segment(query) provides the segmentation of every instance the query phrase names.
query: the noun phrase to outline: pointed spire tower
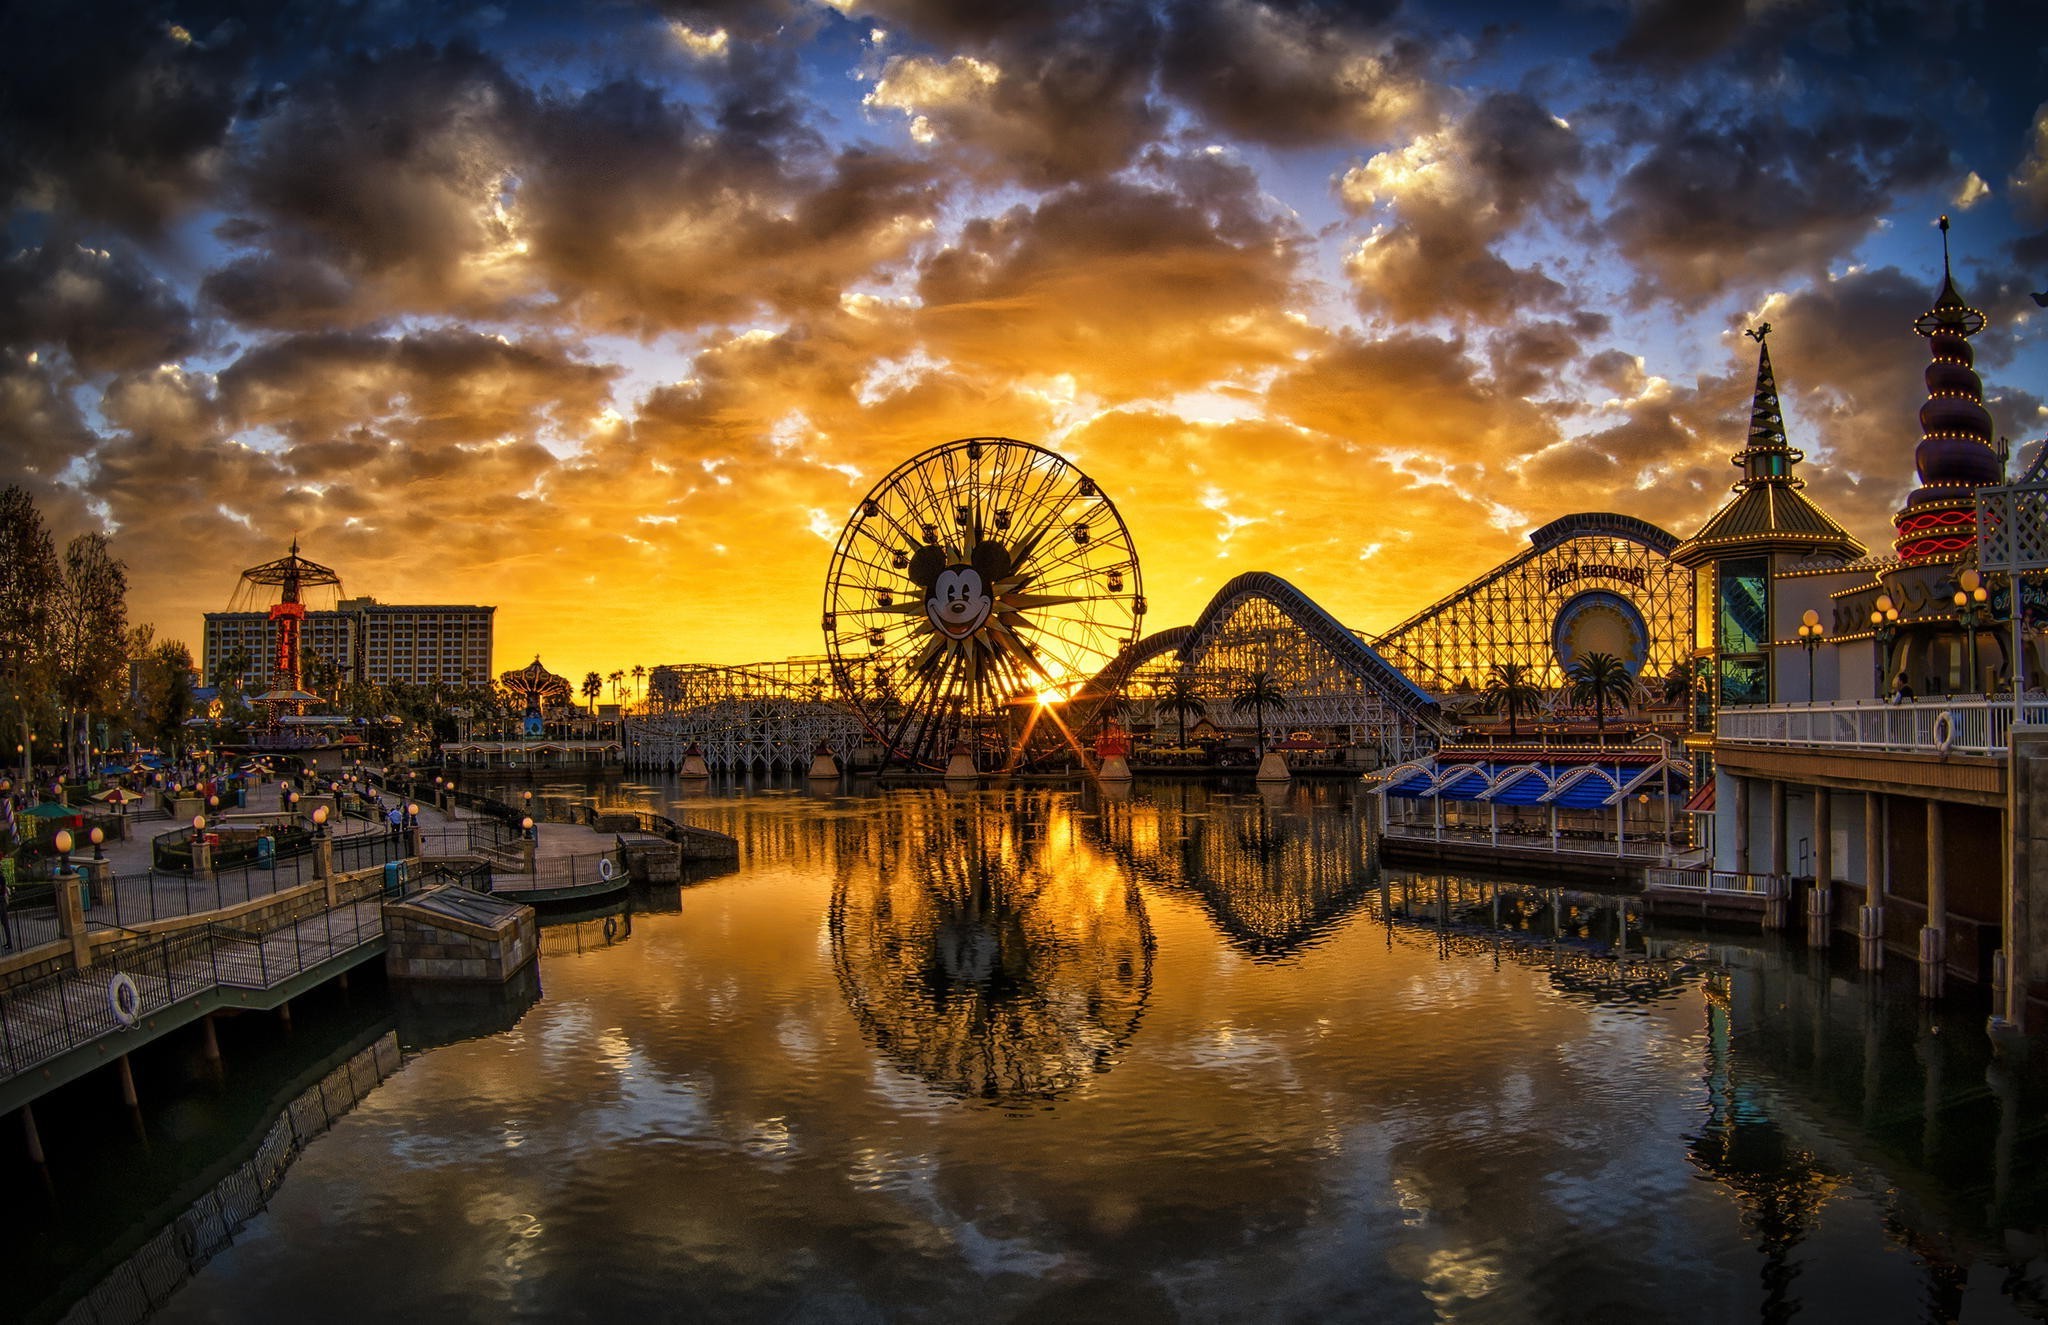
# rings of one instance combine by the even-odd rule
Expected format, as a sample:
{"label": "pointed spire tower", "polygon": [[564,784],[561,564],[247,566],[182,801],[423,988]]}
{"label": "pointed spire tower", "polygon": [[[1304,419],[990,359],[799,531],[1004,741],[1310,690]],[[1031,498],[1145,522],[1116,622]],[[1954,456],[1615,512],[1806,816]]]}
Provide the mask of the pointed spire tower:
{"label": "pointed spire tower", "polygon": [[1914,330],[1930,342],[1931,361],[1924,374],[1928,397],[1918,413],[1923,435],[1914,455],[1920,484],[1894,518],[1896,553],[1905,564],[1953,559],[1976,544],[1975,491],[1979,486],[2001,482],[2003,464],[1993,445],[1993,422],[1983,404],[1982,387],[1968,339],[1986,326],[1985,314],[1969,306],[1956,291],[1950,267],[1947,238],[1949,219],[1940,217],[1944,254],[1944,284],[1934,306],[1915,321]]}
{"label": "pointed spire tower", "polygon": [[1744,475],[1733,487],[1735,495],[1697,533],[1674,550],[1672,559],[1690,567],[1729,557],[1779,552],[1803,558],[1832,555],[1847,561],[1863,555],[1865,548],[1801,491],[1805,483],[1794,472],[1804,453],[1788,446],[1767,339],[1772,327],[1767,323],[1744,333],[1759,344],[1759,361],[1746,446],[1732,458]]}

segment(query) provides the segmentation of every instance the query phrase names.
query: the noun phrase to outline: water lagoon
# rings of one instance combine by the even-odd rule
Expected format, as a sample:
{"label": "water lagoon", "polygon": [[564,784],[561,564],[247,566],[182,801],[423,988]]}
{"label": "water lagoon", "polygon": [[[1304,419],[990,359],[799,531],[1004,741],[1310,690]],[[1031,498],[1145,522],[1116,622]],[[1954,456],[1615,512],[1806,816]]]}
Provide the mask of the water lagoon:
{"label": "water lagoon", "polygon": [[[1051,788],[819,797],[773,789],[684,798],[681,816],[740,838],[740,863],[602,935],[595,921],[548,932],[538,1000],[509,1028],[421,1051],[303,1153],[264,1212],[169,1301],[170,1321],[440,1319],[1001,1320],[1482,1320],[2025,1319],[2046,1297],[2042,1080],[1992,1063],[1974,1006],[1923,1013],[1903,980],[1872,982],[1754,937],[1656,930],[1612,896],[1376,869],[1365,802],[1348,783],[1257,794],[1183,783],[1140,786],[1129,799]],[[674,788],[608,790],[667,806]]]}

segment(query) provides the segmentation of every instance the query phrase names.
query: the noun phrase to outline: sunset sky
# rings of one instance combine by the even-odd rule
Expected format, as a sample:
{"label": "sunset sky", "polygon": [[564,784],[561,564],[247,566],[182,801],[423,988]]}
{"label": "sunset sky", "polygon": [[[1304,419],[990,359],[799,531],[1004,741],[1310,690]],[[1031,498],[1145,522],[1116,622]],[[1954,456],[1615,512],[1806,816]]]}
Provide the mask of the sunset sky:
{"label": "sunset sky", "polygon": [[1574,510],[1618,510],[1689,534],[1734,480],[1756,360],[1740,329],[1767,318],[1792,438],[1820,502],[1876,550],[1911,479],[1926,348],[1909,326],[1940,285],[1939,213],[1951,213],[1958,285],[1992,322],[1975,343],[1994,420],[2016,445],[2047,435],[2048,201],[2048,28],[2036,0],[1585,0],[1549,11],[1523,4],[860,0],[705,5],[93,4],[25,0],[0,17],[0,174],[8,204],[0,292],[0,448],[59,536],[104,527],[130,569],[132,617],[198,647],[200,613],[227,607],[239,568],[281,555],[291,540],[382,601],[497,603],[497,668],[541,656],[560,673],[820,653],[819,610],[832,541],[858,499],[898,461],[960,436],[1016,436],[1068,455],[1118,503],[1141,555],[1153,629],[1190,621],[1222,581],[1250,569],[1281,573],[1358,629],[1381,629],[1522,547],[1530,529]]}

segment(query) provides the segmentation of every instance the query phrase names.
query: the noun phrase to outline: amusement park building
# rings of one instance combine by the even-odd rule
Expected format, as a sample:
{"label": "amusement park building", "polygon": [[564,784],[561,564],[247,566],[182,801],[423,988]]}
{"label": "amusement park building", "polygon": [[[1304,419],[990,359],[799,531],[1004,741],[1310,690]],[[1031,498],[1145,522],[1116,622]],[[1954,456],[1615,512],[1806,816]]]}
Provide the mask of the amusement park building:
{"label": "amusement park building", "polygon": [[[304,648],[333,664],[346,679],[381,684],[480,684],[490,682],[495,606],[384,604],[370,597],[340,599],[333,611],[310,611],[304,617]],[[214,666],[240,649],[249,662],[241,677],[244,686],[260,688],[270,683],[277,646],[277,621],[263,612],[221,612],[205,614],[203,645],[205,675],[212,680]]]}
{"label": "amusement park building", "polygon": [[[2035,808],[2029,787],[2048,789],[2048,751],[2030,774],[2048,716],[2039,628],[2045,598],[2034,572],[2048,565],[1988,554],[1978,535],[1996,533],[2002,547],[2040,546],[2048,487],[2034,471],[2008,485],[1968,343],[1985,319],[1959,297],[1946,264],[1936,305],[1914,323],[1931,348],[1915,463],[1920,483],[1896,517],[1893,553],[1871,556],[1799,491],[1798,452],[1785,445],[1768,349],[1761,350],[1755,405],[1735,496],[1673,555],[1699,575],[1701,691],[1691,745],[1705,782],[1692,804],[1716,887],[1764,894],[1766,917],[1802,917],[1808,943],[1823,948],[1837,931],[1856,937],[1865,967],[1881,966],[1887,949],[1918,960],[1923,993],[1937,996],[1951,976],[1997,990],[1997,1025],[2040,1025],[2048,963],[2031,895],[2048,889],[2048,854],[2034,840],[2048,833],[2048,805]],[[2020,622],[2013,623],[2013,582],[2022,583]],[[2004,512],[1980,529],[1980,509]]]}

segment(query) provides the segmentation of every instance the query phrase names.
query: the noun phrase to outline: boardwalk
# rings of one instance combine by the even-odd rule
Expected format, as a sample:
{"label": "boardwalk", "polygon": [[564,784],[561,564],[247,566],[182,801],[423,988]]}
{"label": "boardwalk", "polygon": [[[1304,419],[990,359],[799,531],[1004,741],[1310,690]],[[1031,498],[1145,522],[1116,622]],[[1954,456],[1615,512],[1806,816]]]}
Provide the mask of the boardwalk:
{"label": "boardwalk", "polygon": [[116,1016],[110,987],[119,975],[134,983],[140,1006],[134,1021],[145,1025],[181,1003],[218,991],[235,990],[264,994],[280,990],[305,973],[360,950],[382,938],[381,895],[372,895],[256,933],[211,924],[129,947],[82,970],[68,970],[0,993],[0,1081],[8,1081],[81,1047],[133,1029]]}

